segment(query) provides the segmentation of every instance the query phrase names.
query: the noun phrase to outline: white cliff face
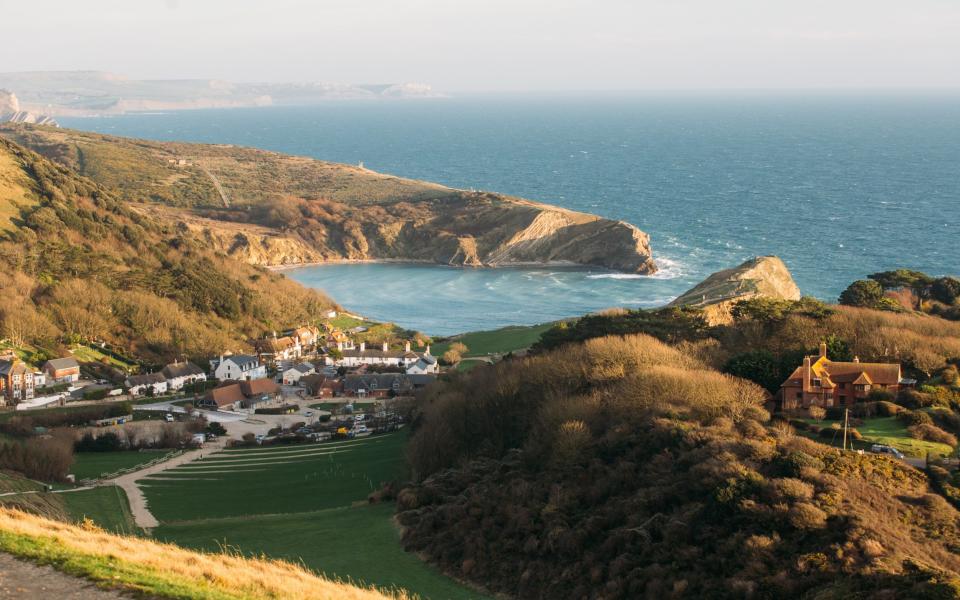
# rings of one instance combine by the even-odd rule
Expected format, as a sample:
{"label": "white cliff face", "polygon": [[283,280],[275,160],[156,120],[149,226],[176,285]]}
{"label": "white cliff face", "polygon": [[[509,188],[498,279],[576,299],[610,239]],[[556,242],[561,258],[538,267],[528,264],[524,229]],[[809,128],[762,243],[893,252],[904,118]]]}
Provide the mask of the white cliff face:
{"label": "white cliff face", "polygon": [[0,89],[0,118],[4,117],[11,114],[20,112],[19,102],[15,94],[9,90]]}
{"label": "white cliff face", "polygon": [[13,92],[0,89],[0,122],[28,123],[33,124],[60,126],[51,117],[21,110],[18,98]]}

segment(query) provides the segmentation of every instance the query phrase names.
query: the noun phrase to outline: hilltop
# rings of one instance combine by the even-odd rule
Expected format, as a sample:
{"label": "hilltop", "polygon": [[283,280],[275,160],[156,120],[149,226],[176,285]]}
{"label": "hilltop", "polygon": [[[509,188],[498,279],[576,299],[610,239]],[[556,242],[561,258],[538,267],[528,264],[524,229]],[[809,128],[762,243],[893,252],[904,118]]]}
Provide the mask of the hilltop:
{"label": "hilltop", "polygon": [[432,183],[399,178],[352,166],[234,146],[143,141],[53,128],[9,125],[0,127],[0,134],[88,177],[122,197],[132,209],[195,234],[210,247],[253,264],[272,266],[343,260],[405,260],[464,266],[501,266],[531,264],[570,264],[595,266],[633,273],[653,273],[656,269],[647,234],[630,224],[495,193],[458,190]]}
{"label": "hilltop", "polygon": [[29,344],[53,350],[60,341],[106,341],[147,360],[172,358],[183,354],[203,358],[228,349],[243,350],[248,339],[269,330],[316,318],[324,309],[336,306],[330,299],[278,275],[216,253],[191,231],[132,210],[122,198],[123,191],[115,192],[0,137],[0,264],[4,273],[0,286],[5,301],[0,310],[1,335],[15,345]]}

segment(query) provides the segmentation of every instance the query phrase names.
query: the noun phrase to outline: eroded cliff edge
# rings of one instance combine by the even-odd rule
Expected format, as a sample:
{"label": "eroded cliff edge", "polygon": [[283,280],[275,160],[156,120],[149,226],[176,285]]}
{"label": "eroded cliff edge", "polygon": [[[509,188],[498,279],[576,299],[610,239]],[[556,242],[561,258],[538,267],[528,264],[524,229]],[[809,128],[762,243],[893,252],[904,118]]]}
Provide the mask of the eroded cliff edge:
{"label": "eroded cliff edge", "polygon": [[702,309],[707,320],[712,324],[729,323],[732,319],[730,310],[737,301],[761,297],[788,300],[800,300],[801,292],[784,262],[777,256],[759,256],[746,261],[739,266],[716,272],[671,302],[668,306],[685,306]]}
{"label": "eroded cliff edge", "polygon": [[382,174],[357,166],[338,164],[254,149],[219,145],[150,142],[61,129],[53,130],[23,125],[0,125],[0,133],[99,182],[152,216],[202,236],[213,248],[256,265],[279,266],[342,260],[409,260],[461,266],[488,267],[557,264],[589,266],[648,275],[656,270],[648,235],[632,224],[495,193],[466,191]]}

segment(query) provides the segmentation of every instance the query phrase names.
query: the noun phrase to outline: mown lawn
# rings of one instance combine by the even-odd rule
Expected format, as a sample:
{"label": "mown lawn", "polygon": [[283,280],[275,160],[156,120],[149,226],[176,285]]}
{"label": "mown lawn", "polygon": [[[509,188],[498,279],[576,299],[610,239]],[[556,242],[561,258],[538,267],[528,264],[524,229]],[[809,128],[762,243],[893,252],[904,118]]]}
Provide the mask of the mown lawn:
{"label": "mown lawn", "polygon": [[101,363],[105,360],[112,366],[125,370],[135,366],[119,360],[113,356],[102,352],[92,347],[83,345],[77,345],[71,348],[71,352],[75,359],[82,363],[92,362]]}
{"label": "mown lawn", "polygon": [[75,521],[81,522],[87,517],[102,528],[112,532],[126,534],[135,534],[140,532],[134,522],[125,492],[118,486],[109,485],[71,492],[65,492],[58,495],[63,501],[70,515]]}
{"label": "mown lawn", "polygon": [[407,470],[403,455],[408,433],[401,432],[341,442],[230,450],[140,480],[151,509],[162,525],[154,531],[158,538],[193,548],[218,549],[224,546],[251,555],[264,554],[303,563],[332,577],[369,583],[384,587],[398,586],[428,598],[481,598],[413,556],[403,552],[393,520],[394,504],[368,505],[365,498],[384,482],[406,478]]}
{"label": "mown lawn", "polygon": [[406,439],[406,431],[341,442],[270,447],[224,451],[141,480],[151,510],[160,521],[165,522],[263,514],[293,513],[345,506],[363,500],[383,483],[407,476],[403,450]]}
{"label": "mown lawn", "polygon": [[[875,417],[862,420],[855,428],[863,436],[862,445],[866,448],[873,444],[882,444],[891,446],[910,456],[923,458],[929,453],[933,456],[944,454],[949,455],[954,451],[949,445],[945,444],[914,439],[910,435],[905,424],[895,417]],[[808,422],[828,429],[834,423],[839,423],[842,427],[842,421],[833,421],[825,420],[818,422],[811,419],[803,419]],[[811,435],[816,439],[825,443],[830,443],[829,439]],[[838,433],[836,446],[841,443],[843,433]]]}
{"label": "mown lawn", "polygon": [[466,333],[458,336],[454,339],[434,345],[431,349],[431,353],[436,356],[440,356],[449,349],[450,345],[455,342],[460,342],[468,346],[468,352],[463,356],[484,356],[497,353],[503,354],[527,348],[539,341],[541,334],[552,327],[554,323],[547,323],[531,326],[510,326],[495,330]]}
{"label": "mown lawn", "polygon": [[122,469],[134,467],[145,463],[167,454],[170,450],[147,450],[141,451],[91,452],[79,452],[75,454],[75,462],[70,472],[74,474],[78,480],[96,478],[103,474],[112,473]]}
{"label": "mown lawn", "polygon": [[403,551],[399,542],[399,532],[391,521],[396,506],[389,503],[336,508],[320,511],[249,518],[243,517],[197,521],[159,527],[153,533],[158,540],[173,542],[191,549],[214,551],[227,547],[249,556],[265,555],[303,564],[309,568],[330,578],[349,578],[353,581],[385,588],[398,586],[419,593],[423,598],[461,600],[486,597],[468,589],[445,576],[413,555]]}

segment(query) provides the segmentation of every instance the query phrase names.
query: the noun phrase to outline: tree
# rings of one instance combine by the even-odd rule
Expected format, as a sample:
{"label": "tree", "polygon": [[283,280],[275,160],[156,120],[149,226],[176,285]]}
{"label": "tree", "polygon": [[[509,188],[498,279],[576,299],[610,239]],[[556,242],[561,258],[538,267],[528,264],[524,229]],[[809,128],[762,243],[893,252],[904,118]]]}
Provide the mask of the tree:
{"label": "tree", "polygon": [[927,274],[917,271],[906,269],[899,269],[892,271],[885,271],[868,275],[869,279],[877,282],[885,290],[903,288],[910,288],[916,290],[922,298],[924,296],[923,291],[934,282],[933,278]]}
{"label": "tree", "polygon": [[931,293],[932,297],[941,302],[952,305],[960,295],[960,279],[953,277],[943,277],[934,281],[931,287]]}
{"label": "tree", "polygon": [[884,289],[881,284],[876,281],[868,279],[869,280],[858,280],[849,285],[840,295],[839,302],[844,305],[871,308],[876,308],[883,298]]}
{"label": "tree", "polygon": [[736,355],[729,360],[724,367],[723,371],[732,375],[753,381],[771,392],[778,390],[783,380],[780,370],[780,365],[773,353],[767,350],[760,349],[746,352]]}
{"label": "tree", "polygon": [[442,355],[441,359],[444,363],[452,365],[460,362],[462,357],[460,353],[453,349],[449,349]]}
{"label": "tree", "polygon": [[449,348],[449,350],[454,351],[461,355],[465,354],[470,350],[467,346],[461,342],[453,342]]}

